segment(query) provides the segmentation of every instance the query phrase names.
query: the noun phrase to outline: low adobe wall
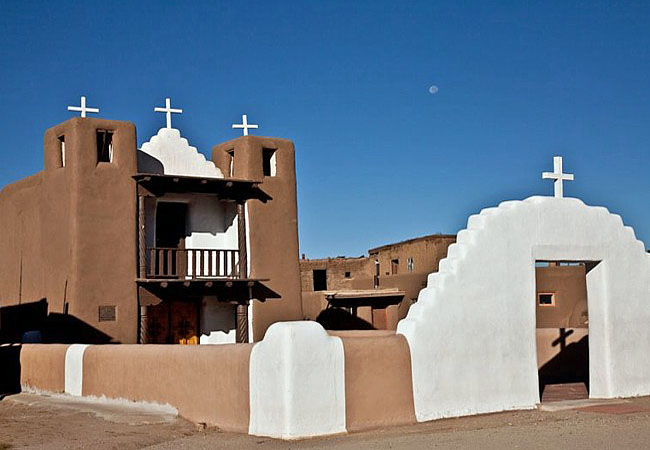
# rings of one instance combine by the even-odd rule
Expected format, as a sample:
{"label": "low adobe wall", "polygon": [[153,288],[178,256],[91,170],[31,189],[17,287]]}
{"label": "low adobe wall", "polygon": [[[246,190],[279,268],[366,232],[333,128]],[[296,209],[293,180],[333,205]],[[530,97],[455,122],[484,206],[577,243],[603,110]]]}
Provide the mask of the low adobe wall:
{"label": "low adobe wall", "polygon": [[107,345],[101,346],[42,344],[22,345],[20,353],[21,384],[25,387],[52,392],[65,392],[72,395],[104,397],[168,404],[176,408],[181,416],[191,421],[216,426],[226,431],[249,432],[249,363],[252,344],[236,344],[213,346],[149,345]]}
{"label": "low adobe wall", "polygon": [[389,331],[360,331],[327,333],[317,322],[277,323],[270,327],[264,340],[256,344],[237,344],[194,346],[165,345],[82,345],[31,344],[23,346],[20,355],[21,385],[45,391],[62,392],[72,395],[114,398],[168,404],[176,408],[181,416],[195,422],[216,426],[224,430],[289,439],[361,430],[383,426],[415,423],[409,347],[405,339]]}
{"label": "low adobe wall", "polygon": [[342,331],[329,333],[340,337],[343,343],[345,362],[345,376],[346,426],[347,431],[357,431],[372,428],[416,423],[413,399],[410,353],[406,338],[391,331]]}
{"label": "low adobe wall", "polygon": [[36,388],[40,390],[59,393],[64,392],[65,386],[65,359],[67,350],[70,345],[58,344],[23,344],[20,353],[20,379],[21,385]]}
{"label": "low adobe wall", "polygon": [[249,361],[252,344],[229,344],[216,346],[136,345],[109,345],[87,347],[83,359],[83,379],[82,396],[104,396],[112,398],[123,398],[136,401],[146,401],[173,405],[181,415],[191,421],[206,423],[228,431],[247,432],[249,423],[249,394],[248,389]]}

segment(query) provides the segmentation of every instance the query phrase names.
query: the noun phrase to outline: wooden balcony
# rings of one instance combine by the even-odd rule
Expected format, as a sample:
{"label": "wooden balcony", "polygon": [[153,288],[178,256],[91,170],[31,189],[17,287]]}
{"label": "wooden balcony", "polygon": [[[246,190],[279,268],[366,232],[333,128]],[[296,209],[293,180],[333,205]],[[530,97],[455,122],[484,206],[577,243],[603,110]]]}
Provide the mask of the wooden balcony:
{"label": "wooden balcony", "polygon": [[185,280],[208,279],[240,279],[241,273],[239,263],[239,251],[228,249],[184,249],[153,247],[147,249],[146,271],[145,275],[147,279],[170,279]]}

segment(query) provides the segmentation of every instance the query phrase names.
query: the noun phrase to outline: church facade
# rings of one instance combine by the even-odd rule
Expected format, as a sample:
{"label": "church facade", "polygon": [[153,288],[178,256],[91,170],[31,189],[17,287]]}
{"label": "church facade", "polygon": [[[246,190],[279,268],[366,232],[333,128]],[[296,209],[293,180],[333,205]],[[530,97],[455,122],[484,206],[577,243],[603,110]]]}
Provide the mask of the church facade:
{"label": "church facade", "polygon": [[4,188],[0,196],[0,332],[12,327],[21,311],[34,304],[46,305],[47,316],[34,319],[20,330],[37,332],[43,341],[146,343],[228,343],[261,339],[269,325],[278,320],[302,320],[299,277],[295,165],[294,145],[285,139],[245,136],[214,146],[210,162],[168,124],[138,150],[135,125],[127,122],[89,118],[73,118],[46,131],[44,142],[44,170]]}

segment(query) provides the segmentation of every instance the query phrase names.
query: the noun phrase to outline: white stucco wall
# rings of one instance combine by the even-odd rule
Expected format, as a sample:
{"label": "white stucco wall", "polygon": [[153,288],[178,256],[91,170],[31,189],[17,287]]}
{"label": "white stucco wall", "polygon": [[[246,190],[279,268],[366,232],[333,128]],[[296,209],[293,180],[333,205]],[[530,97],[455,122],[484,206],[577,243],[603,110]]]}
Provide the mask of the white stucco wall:
{"label": "white stucco wall", "polygon": [[229,303],[220,302],[214,297],[204,297],[202,302],[201,319],[201,329],[200,344],[223,344],[236,342],[236,321],[235,317],[236,311],[236,306]]}
{"label": "white stucco wall", "polygon": [[223,178],[222,172],[211,161],[207,161],[204,155],[198,152],[196,148],[189,145],[187,139],[181,137],[179,130],[171,128],[161,128],[156,135],[151,138],[149,142],[144,143],[138,153],[138,168],[141,173],[155,173],[169,175],[194,176],[217,178]]}
{"label": "white stucco wall", "polygon": [[411,307],[406,318],[398,324],[398,332],[405,336],[410,346],[416,418],[421,421],[447,417],[533,407],[539,400],[536,358],[535,260],[602,261],[587,274],[590,348],[590,397],[618,397],[650,394],[650,360],[646,357],[650,342],[650,257],[630,227],[625,227],[620,217],[609,213],[605,208],[585,206],[580,200],[568,198],[532,197],[524,201],[503,202],[498,208],[488,208],[469,218],[467,228],[458,234],[457,243],[449,247],[447,258],[440,262],[439,272],[429,275],[427,287],[420,292],[418,302]]}
{"label": "white stucco wall", "polygon": [[253,347],[250,359],[250,434],[290,439],[345,432],[345,383],[343,346],[341,338],[330,336],[318,322],[278,322],[269,327],[263,340]]}

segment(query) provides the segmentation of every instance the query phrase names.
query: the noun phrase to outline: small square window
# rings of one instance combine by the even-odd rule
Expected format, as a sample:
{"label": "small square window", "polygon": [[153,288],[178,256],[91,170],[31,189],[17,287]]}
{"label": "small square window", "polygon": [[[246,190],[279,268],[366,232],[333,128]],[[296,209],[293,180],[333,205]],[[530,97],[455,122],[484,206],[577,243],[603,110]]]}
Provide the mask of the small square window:
{"label": "small square window", "polygon": [[414,258],[410,257],[408,258],[407,259],[407,271],[410,273],[414,271]]}
{"label": "small square window", "polygon": [[394,259],[392,260],[391,261],[391,274],[393,275],[398,274],[399,268],[399,259]]}
{"label": "small square window", "polygon": [[113,132],[108,130],[97,130],[97,163],[104,162],[111,163],[113,160],[113,145],[112,140],[113,136]]}
{"label": "small square window", "polygon": [[351,278],[351,272],[347,271],[346,273],[345,271],[345,278]]}
{"label": "small square window", "polygon": [[272,177],[276,175],[276,152],[274,149],[270,149],[264,148],[263,151],[263,172],[264,176],[268,176]]}
{"label": "small square window", "polygon": [[541,306],[555,306],[555,293],[538,293],[538,305]]}

